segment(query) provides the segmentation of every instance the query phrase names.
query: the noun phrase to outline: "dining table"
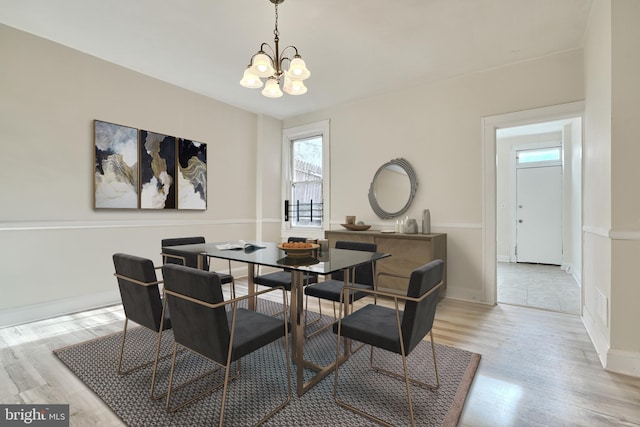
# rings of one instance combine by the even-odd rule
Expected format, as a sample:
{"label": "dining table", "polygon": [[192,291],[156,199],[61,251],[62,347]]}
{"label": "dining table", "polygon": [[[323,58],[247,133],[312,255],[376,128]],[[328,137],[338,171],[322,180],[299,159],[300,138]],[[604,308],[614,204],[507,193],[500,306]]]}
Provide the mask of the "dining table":
{"label": "dining table", "polygon": [[[292,361],[296,366],[296,389],[299,397],[310,389],[349,357],[350,343],[344,342],[342,355],[328,365],[322,366],[304,358],[304,327],[303,284],[305,273],[316,273],[320,275],[326,275],[343,270],[345,285],[350,284],[352,268],[373,262],[375,269],[375,262],[392,255],[385,253],[381,253],[331,248],[323,250],[316,248],[306,251],[282,249],[282,244],[270,242],[227,241],[164,247],[174,253],[184,252],[198,255],[198,267],[202,268],[206,257],[228,260],[247,264],[248,295],[254,295],[256,291],[254,280],[256,266],[290,270],[292,275],[291,298],[289,316],[291,339]],[[248,298],[248,307],[251,311],[256,309],[256,298]],[[343,313],[348,313],[349,304],[345,300]],[[306,375],[307,380],[305,382],[305,369],[311,371],[311,375]]]}

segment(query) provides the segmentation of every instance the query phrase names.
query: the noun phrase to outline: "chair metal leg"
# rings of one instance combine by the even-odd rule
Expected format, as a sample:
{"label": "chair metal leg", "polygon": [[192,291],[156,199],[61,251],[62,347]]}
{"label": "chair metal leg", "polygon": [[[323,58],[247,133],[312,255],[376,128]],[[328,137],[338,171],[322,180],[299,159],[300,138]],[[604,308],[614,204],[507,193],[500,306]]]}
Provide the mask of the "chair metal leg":
{"label": "chair metal leg", "polygon": [[[158,337],[158,341],[157,345],[156,356],[154,359],[137,366],[131,368],[125,371],[122,370],[122,363],[123,359],[127,333],[128,327],[128,318],[125,318],[125,322],[123,332],[116,371],[118,375],[126,375],[144,368],[149,366],[157,360],[159,352],[161,336]],[[171,356],[170,355],[166,355],[159,359],[163,360]]]}
{"label": "chair metal leg", "polygon": [[235,279],[231,273],[231,260],[228,260],[228,266],[229,274],[231,277],[231,293],[232,299],[235,299],[236,297],[235,286]]}
{"label": "chair metal leg", "polygon": [[[284,336],[285,362],[287,369],[287,398],[279,405],[273,409],[254,425],[257,426],[263,424],[266,420],[270,418],[283,408],[290,402],[292,395],[291,368],[291,363],[289,341],[289,334],[286,309],[287,310],[288,305],[286,301],[286,292],[283,288],[283,301],[285,305],[284,310],[284,322],[285,332]],[[232,331],[230,339],[229,350],[226,369],[219,422],[219,427],[224,427],[224,416],[226,399],[228,384],[229,367],[231,363],[232,346],[234,335]],[[235,311],[234,313],[231,328],[235,332]],[[236,305],[233,310],[237,309]]]}
{"label": "chair metal leg", "polygon": [[[215,369],[186,382],[176,387],[172,387],[176,363],[176,357],[178,344],[174,343],[168,389],[165,408],[170,413],[175,412],[200,399],[217,389],[223,388],[219,421],[219,427],[224,426],[224,417],[228,387],[229,383],[239,377],[240,373],[240,360],[236,361],[236,372],[234,376],[230,376],[231,366],[234,363],[231,361],[233,338],[233,332],[230,338],[227,364],[224,366],[225,370],[224,380],[190,399],[174,407],[171,407],[171,393],[176,390],[185,386],[224,367],[213,360],[206,358],[220,366]],[[285,328],[284,340],[285,356],[285,361],[287,368],[287,397],[280,405],[271,411],[254,425],[261,425],[290,402],[292,394],[291,371],[291,363],[288,337],[289,335],[286,313],[284,320]],[[234,315],[231,329],[235,331],[235,313]]]}
{"label": "chair metal leg", "polygon": [[[167,412],[172,413],[177,411],[202,398],[219,388],[225,385],[225,382],[220,382],[205,390],[199,394],[186,401],[179,404],[177,406],[171,407],[171,396],[172,392],[185,387],[209,375],[222,369],[222,365],[217,367],[177,386],[172,387],[176,361],[176,355],[183,350],[178,351],[178,344],[174,342],[174,349],[173,351],[171,368],[169,376],[169,382],[166,394],[166,402],[165,407]],[[228,379],[228,381],[232,381],[238,378],[240,374],[239,366],[235,374]]]}
{"label": "chair metal leg", "polygon": [[[150,396],[152,400],[159,400],[167,395],[167,391],[161,394],[157,395],[155,393],[155,389],[157,373],[158,363],[159,362],[168,358],[172,355],[168,354],[162,357],[159,357],[162,335],[162,328],[161,330],[158,339],[156,352],[156,356],[153,368],[152,374],[152,378],[150,392]],[[181,353],[185,351],[185,349],[180,349],[177,353]],[[209,372],[198,377],[199,378],[210,373]]]}
{"label": "chair metal leg", "polygon": [[415,419],[414,415],[412,398],[408,371],[405,351],[403,349],[401,354],[403,367],[404,379],[407,395],[409,409],[409,413],[412,427],[415,427]]}
{"label": "chair metal leg", "polygon": [[[309,334],[305,334],[305,339],[308,339],[332,327],[333,323],[330,323],[316,330]],[[336,311],[336,304],[333,300],[333,318],[334,322],[337,321],[338,317]],[[350,348],[350,353],[354,353],[363,348],[365,344],[361,343],[358,347],[354,348]],[[320,317],[309,324],[304,325],[308,326],[320,320]],[[321,306],[320,298],[318,298],[319,306]],[[353,310],[353,306],[354,305],[350,304],[351,309]],[[305,324],[306,322],[306,312],[305,314]]]}
{"label": "chair metal leg", "polygon": [[[438,389],[440,385],[438,372],[435,346],[432,331],[430,331],[430,335],[436,380],[436,386],[410,378],[409,375],[402,337],[400,338],[401,354],[403,366],[403,375],[398,374],[375,366],[373,362],[374,358],[374,347],[371,345],[370,360],[370,366],[377,372],[402,380],[405,384],[409,409],[409,414],[412,427],[416,427],[411,393],[410,384],[413,383],[419,386],[434,390]],[[335,367],[334,388],[334,399],[336,403],[343,407],[385,426],[394,427],[390,423],[343,401],[338,397],[339,365]],[[336,351],[336,361],[339,355],[341,332],[341,323],[338,328]]]}
{"label": "chair metal leg", "polygon": [[[394,427],[394,425],[389,423],[386,421],[372,415],[360,409],[341,400],[338,395],[339,371],[340,363],[336,363],[335,369],[334,382],[334,399],[338,405],[339,405],[358,414],[378,423],[388,427]],[[336,361],[338,361],[340,356],[341,328],[341,323],[339,323],[337,336],[336,347]]]}
{"label": "chair metal leg", "polygon": [[[308,295],[305,295],[305,320],[304,326],[306,332],[306,328],[318,322],[322,319],[322,309],[321,300],[317,297],[319,310],[318,314],[318,318],[308,323]],[[326,326],[319,329],[309,334],[304,333],[304,338],[306,339],[310,338],[326,328]],[[335,305],[334,307],[334,320],[335,318]]]}
{"label": "chair metal leg", "polygon": [[232,299],[235,299],[236,297],[235,284],[235,280],[232,276],[230,287]]}
{"label": "chair metal leg", "polygon": [[[164,322],[164,312],[165,308],[163,305],[163,320],[161,321],[161,325],[159,334],[157,342],[155,359],[153,368],[151,385],[150,394],[152,400],[157,400],[165,396],[166,392],[159,396],[155,396],[155,388],[157,369],[158,364],[159,360],[159,355],[163,330],[162,329],[162,325]],[[163,359],[166,359],[166,355]]]}
{"label": "chair metal leg", "polygon": [[[439,378],[439,374],[437,365],[436,352],[435,345],[433,339],[432,331],[430,331],[430,338],[431,342],[432,352],[434,363],[434,367],[436,378],[436,384],[429,384],[425,382],[420,381],[416,379],[408,377],[409,381],[417,386],[433,390],[437,390],[440,386]],[[371,346],[370,364],[371,368],[380,373],[397,379],[404,380],[404,376],[374,365],[373,350],[375,349]]]}
{"label": "chair metal leg", "polygon": [[126,374],[123,372],[121,372],[121,367],[124,349],[126,337],[127,328],[128,324],[128,318],[125,318],[125,320],[122,339],[120,349],[118,362],[116,372],[121,375]]}

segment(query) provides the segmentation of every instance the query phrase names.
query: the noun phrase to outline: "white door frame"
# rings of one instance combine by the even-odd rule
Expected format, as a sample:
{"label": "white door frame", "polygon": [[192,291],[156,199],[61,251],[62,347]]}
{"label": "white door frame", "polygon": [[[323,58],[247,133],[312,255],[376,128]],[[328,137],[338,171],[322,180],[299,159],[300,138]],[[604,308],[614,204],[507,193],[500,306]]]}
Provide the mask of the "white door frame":
{"label": "white door frame", "polygon": [[496,304],[497,285],[496,276],[496,263],[497,259],[496,236],[496,130],[500,128],[511,127],[543,122],[579,117],[583,118],[584,112],[584,101],[578,101],[569,103],[481,118],[482,136],[483,168],[483,266],[482,279],[484,295],[484,302],[492,305]]}

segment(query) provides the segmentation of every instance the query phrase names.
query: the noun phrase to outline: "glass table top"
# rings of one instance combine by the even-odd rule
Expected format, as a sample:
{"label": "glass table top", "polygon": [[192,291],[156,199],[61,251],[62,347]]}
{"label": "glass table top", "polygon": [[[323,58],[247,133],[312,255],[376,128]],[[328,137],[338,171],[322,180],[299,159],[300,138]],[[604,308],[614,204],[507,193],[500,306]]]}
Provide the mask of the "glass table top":
{"label": "glass table top", "polygon": [[173,246],[165,247],[171,250],[200,254],[210,257],[280,268],[297,269],[326,275],[343,269],[373,262],[391,256],[389,254],[331,248],[327,251],[303,254],[287,253],[283,250],[278,248],[274,242],[250,242],[256,245],[264,247],[259,249],[218,249],[219,245],[238,242],[230,242],[221,242]]}

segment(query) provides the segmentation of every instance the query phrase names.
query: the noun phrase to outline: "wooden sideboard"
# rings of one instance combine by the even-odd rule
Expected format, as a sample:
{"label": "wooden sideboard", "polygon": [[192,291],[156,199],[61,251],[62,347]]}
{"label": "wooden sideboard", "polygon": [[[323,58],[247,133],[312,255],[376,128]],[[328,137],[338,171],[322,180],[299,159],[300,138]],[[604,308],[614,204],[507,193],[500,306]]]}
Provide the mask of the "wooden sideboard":
{"label": "wooden sideboard", "polygon": [[445,263],[445,268],[442,287],[440,291],[440,297],[444,297],[446,293],[446,281],[447,237],[445,233],[425,234],[383,233],[379,231],[364,231],[330,230],[325,232],[325,236],[331,247],[335,247],[335,242],[340,240],[347,241],[372,242],[377,244],[377,252],[391,253],[391,256],[377,262],[377,285],[379,290],[405,294],[408,286],[408,280],[413,270],[435,259],[442,259]]}

